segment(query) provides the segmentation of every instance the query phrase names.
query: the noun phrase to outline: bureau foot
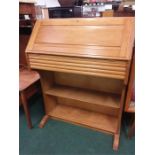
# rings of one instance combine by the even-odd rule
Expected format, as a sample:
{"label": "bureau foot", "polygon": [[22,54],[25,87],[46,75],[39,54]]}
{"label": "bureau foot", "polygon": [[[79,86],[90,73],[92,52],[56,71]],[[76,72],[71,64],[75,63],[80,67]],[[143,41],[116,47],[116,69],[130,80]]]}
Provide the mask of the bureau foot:
{"label": "bureau foot", "polygon": [[39,125],[39,128],[43,128],[47,121],[48,121],[49,117],[48,115],[45,115],[42,119]]}
{"label": "bureau foot", "polygon": [[115,134],[114,136],[113,145],[113,150],[117,151],[118,150],[119,142],[119,137],[120,135],[119,134]]}

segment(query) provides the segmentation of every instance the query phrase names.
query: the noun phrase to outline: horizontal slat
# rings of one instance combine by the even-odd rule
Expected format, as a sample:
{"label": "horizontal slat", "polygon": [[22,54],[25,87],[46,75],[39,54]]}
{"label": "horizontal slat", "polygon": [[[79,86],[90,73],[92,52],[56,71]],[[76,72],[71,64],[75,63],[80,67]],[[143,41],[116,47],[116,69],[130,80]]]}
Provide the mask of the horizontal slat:
{"label": "horizontal slat", "polygon": [[69,53],[65,52],[50,51],[38,50],[27,50],[26,53],[31,54],[36,54],[41,55],[39,54],[43,55],[42,54],[55,56],[68,57],[73,57],[78,58],[80,57],[86,59],[84,58],[93,59],[102,59],[116,61],[114,60],[123,61],[127,61],[125,62],[130,61],[126,58],[121,56],[118,57],[116,53],[116,56],[114,51],[112,55],[110,54],[105,54],[101,55],[92,53],[87,53],[89,54],[82,52],[84,53],[79,53],[79,54],[72,52]]}
{"label": "horizontal slat", "polygon": [[127,64],[125,61],[104,60],[104,59],[100,60],[92,59],[83,59],[72,57],[65,57],[46,55],[41,55],[29,54],[29,58],[30,66],[33,68],[39,69],[43,69],[47,70],[49,69],[52,71],[60,71],[71,73],[81,73],[87,75],[93,75],[111,77],[115,77],[120,79],[124,79],[126,74]]}
{"label": "horizontal slat", "polygon": [[61,65],[51,64],[44,64],[32,62],[30,62],[31,66],[35,65],[38,66],[36,65],[41,66],[55,68],[57,68],[69,70],[81,71],[90,72],[102,73],[100,74],[105,73],[106,73],[118,75],[125,76],[125,72],[118,71],[112,70],[101,69],[91,68],[80,67],[72,66],[65,66],[63,63],[61,67]]}
{"label": "horizontal slat", "polygon": [[49,55],[43,54],[32,54],[30,53],[28,54],[30,59],[44,60],[55,61],[71,62],[81,64],[87,64],[102,65],[102,66],[104,65],[106,66],[127,67],[127,62],[125,61],[112,60],[100,59],[83,58],[76,57],[60,56]]}
{"label": "horizontal slat", "polygon": [[95,72],[91,71],[91,72],[87,70],[83,71],[83,70],[68,69],[55,67],[40,65],[41,64],[32,64],[31,62],[30,67],[34,69],[38,69],[50,71],[62,72],[69,73],[74,73],[86,75],[91,75],[93,76],[106,77],[120,79],[124,79],[125,77],[125,75],[114,74],[114,73],[112,74],[111,72],[111,74],[106,72],[106,71],[101,73],[99,72]]}
{"label": "horizontal slat", "polygon": [[109,70],[121,72],[125,72],[126,70],[126,68],[122,67],[103,65],[87,64],[83,64],[66,62],[54,60],[50,61],[51,60],[42,60],[34,59],[30,59],[30,62],[34,64],[34,63],[37,64],[37,63],[51,65],[61,66],[64,65],[62,66],[73,67],[79,67],[86,68],[91,69],[89,68],[96,69],[105,70]]}

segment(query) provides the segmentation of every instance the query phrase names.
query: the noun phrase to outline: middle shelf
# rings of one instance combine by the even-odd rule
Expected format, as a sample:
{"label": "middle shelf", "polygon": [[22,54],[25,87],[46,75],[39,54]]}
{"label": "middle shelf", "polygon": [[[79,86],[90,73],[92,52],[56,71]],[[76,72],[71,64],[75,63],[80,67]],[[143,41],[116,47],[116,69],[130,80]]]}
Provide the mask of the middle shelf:
{"label": "middle shelf", "polygon": [[109,93],[105,93],[97,91],[91,90],[89,90],[78,88],[66,86],[53,86],[50,90],[46,91],[45,94],[59,97],[66,98],[74,100],[88,103],[101,106],[105,106],[117,109],[119,109],[120,105],[120,95]]}

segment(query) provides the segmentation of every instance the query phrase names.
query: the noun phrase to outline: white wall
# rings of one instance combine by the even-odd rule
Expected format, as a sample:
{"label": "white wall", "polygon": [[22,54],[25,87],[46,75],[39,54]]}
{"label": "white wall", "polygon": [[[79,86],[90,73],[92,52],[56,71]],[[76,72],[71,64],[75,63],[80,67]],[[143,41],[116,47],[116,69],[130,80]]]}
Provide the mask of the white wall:
{"label": "white wall", "polygon": [[36,6],[37,5],[43,5],[47,7],[59,7],[60,5],[58,1],[59,0],[37,0]]}

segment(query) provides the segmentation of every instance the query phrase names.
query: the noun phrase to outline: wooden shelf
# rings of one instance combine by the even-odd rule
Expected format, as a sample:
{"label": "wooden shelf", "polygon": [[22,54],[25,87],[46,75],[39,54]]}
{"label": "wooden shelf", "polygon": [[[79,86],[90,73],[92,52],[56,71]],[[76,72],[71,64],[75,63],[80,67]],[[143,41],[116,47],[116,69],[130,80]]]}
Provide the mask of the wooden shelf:
{"label": "wooden shelf", "polygon": [[93,129],[98,130],[103,132],[103,130],[106,132],[111,133],[115,133],[117,128],[117,123],[118,119],[115,117],[110,116],[106,115],[96,112],[89,111],[78,108],[75,108],[71,106],[61,105],[63,104],[58,104],[48,115],[53,118],[56,119],[80,125],[92,128]]}
{"label": "wooden shelf", "polygon": [[118,109],[120,105],[120,96],[118,95],[113,94],[109,93],[104,93],[97,91],[87,90],[73,87],[63,86],[56,86],[51,89],[45,92],[46,94],[55,96],[60,97],[66,98],[89,103],[102,106],[102,105],[105,106],[109,107],[116,108]]}

